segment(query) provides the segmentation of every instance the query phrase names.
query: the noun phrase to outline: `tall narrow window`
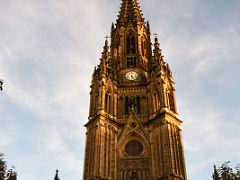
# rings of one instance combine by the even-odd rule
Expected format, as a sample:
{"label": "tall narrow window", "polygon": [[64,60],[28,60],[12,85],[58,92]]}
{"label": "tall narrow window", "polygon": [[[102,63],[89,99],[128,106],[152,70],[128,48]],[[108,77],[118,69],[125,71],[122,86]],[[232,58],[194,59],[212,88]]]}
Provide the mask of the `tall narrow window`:
{"label": "tall narrow window", "polygon": [[136,57],[133,57],[133,67],[136,67]]}
{"label": "tall narrow window", "polygon": [[125,114],[129,114],[129,99],[130,98],[126,97],[125,102]]}
{"label": "tall narrow window", "polygon": [[110,113],[111,109],[111,97],[107,92],[105,95],[105,99],[104,110],[105,112]]}
{"label": "tall narrow window", "polygon": [[131,45],[130,36],[127,36],[127,54],[130,54],[130,49]]}
{"label": "tall narrow window", "polygon": [[105,102],[104,107],[104,111],[107,112],[108,106],[108,94],[106,92],[105,97]]}
{"label": "tall narrow window", "polygon": [[127,55],[131,54],[135,54],[136,52],[136,41],[134,35],[131,33],[130,32],[127,36],[126,41],[126,49]]}
{"label": "tall narrow window", "polygon": [[175,112],[176,111],[175,107],[174,96],[174,94],[172,90],[169,94],[169,100],[170,110],[174,111]]}
{"label": "tall narrow window", "polygon": [[157,109],[157,94],[155,92],[154,97],[154,103],[153,101],[154,107],[153,105],[154,113]]}
{"label": "tall narrow window", "polygon": [[145,52],[144,48],[145,50],[144,41],[142,37],[141,46],[142,55],[145,56],[145,53],[144,50]]}
{"label": "tall narrow window", "polygon": [[108,107],[107,112],[111,114],[112,113],[111,110],[112,109],[111,102],[111,96],[109,94],[108,99]]}
{"label": "tall narrow window", "polygon": [[141,114],[141,109],[140,98],[141,97],[137,96],[137,114]]}
{"label": "tall narrow window", "polygon": [[131,67],[132,62],[131,64],[131,58],[129,56],[127,59],[127,67]]}
{"label": "tall narrow window", "polygon": [[[98,109],[98,99],[99,101],[98,96],[95,96],[95,107],[96,107],[95,111],[99,110]],[[97,92],[97,94],[98,94],[98,93]]]}
{"label": "tall narrow window", "polygon": [[136,61],[136,57],[127,57],[127,67],[136,67],[137,63]]}
{"label": "tall narrow window", "polygon": [[156,108],[160,109],[161,105],[160,98],[161,100],[160,96],[160,92],[158,90],[157,93],[157,105],[158,107]]}
{"label": "tall narrow window", "polygon": [[135,41],[135,37],[133,35],[131,38],[131,53],[134,54],[136,53]]}
{"label": "tall narrow window", "polygon": [[141,96],[140,107],[141,114],[146,115],[148,114],[148,109],[149,105],[148,107],[148,101],[146,97],[144,95],[142,98]]}
{"label": "tall narrow window", "polygon": [[119,116],[122,112],[121,103],[122,105],[121,101],[122,103],[122,98],[120,97],[117,101],[117,113]]}
{"label": "tall narrow window", "polygon": [[170,108],[169,97],[169,91],[167,91],[166,94],[166,102],[167,100],[166,105],[169,109]]}

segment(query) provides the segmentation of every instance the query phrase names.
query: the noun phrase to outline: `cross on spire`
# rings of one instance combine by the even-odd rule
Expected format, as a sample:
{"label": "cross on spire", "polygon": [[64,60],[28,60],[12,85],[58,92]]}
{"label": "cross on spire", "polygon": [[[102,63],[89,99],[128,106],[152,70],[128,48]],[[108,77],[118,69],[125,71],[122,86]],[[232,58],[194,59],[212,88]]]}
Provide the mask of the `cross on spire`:
{"label": "cross on spire", "polygon": [[157,38],[158,34],[156,33],[152,34],[156,37],[154,38]]}
{"label": "cross on spire", "polygon": [[105,37],[107,41],[110,37],[108,35],[105,36]]}

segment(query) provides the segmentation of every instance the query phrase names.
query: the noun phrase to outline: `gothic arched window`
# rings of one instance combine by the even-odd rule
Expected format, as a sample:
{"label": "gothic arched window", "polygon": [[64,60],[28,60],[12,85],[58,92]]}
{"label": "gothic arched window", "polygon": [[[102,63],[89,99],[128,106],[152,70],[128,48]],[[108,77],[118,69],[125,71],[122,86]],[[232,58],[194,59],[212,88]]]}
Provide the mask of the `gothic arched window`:
{"label": "gothic arched window", "polygon": [[161,105],[160,100],[160,93],[161,92],[157,91],[157,109],[160,109]]}
{"label": "gothic arched window", "polygon": [[154,112],[157,111],[157,95],[158,94],[154,93],[153,98],[153,110]]}
{"label": "gothic arched window", "polygon": [[175,107],[174,96],[174,94],[172,90],[169,94],[169,102],[170,110],[174,111],[175,112],[176,111]]}
{"label": "gothic arched window", "polygon": [[136,57],[127,57],[127,67],[136,67],[137,63],[136,61]]}
{"label": "gothic arched window", "polygon": [[144,43],[143,38],[141,42],[141,47],[142,55],[144,56],[145,55],[144,52]]}
{"label": "gothic arched window", "polygon": [[127,96],[125,99],[125,114],[129,114],[129,98]]}
{"label": "gothic arched window", "polygon": [[111,97],[107,92],[105,95],[105,101],[104,108],[105,112],[110,113],[111,111]]}
{"label": "gothic arched window", "polygon": [[133,35],[131,38],[131,53],[134,54],[136,53],[136,48],[135,45],[136,47],[135,42],[135,37]]}
{"label": "gothic arched window", "polygon": [[131,40],[129,36],[127,36],[127,54],[130,54]]}
{"label": "gothic arched window", "polygon": [[105,97],[105,101],[104,108],[105,112],[107,112],[108,100],[108,94],[106,92]]}
{"label": "gothic arched window", "polygon": [[127,35],[126,42],[126,51],[127,55],[131,54],[135,54],[136,52],[136,41],[134,36],[132,32],[131,32]]}
{"label": "gothic arched window", "polygon": [[124,113],[124,102],[122,97],[121,96],[118,100],[117,105],[118,103],[118,113],[119,115],[123,115]]}
{"label": "gothic arched window", "polygon": [[137,114],[141,114],[141,107],[140,102],[140,98],[141,97],[137,96]]}

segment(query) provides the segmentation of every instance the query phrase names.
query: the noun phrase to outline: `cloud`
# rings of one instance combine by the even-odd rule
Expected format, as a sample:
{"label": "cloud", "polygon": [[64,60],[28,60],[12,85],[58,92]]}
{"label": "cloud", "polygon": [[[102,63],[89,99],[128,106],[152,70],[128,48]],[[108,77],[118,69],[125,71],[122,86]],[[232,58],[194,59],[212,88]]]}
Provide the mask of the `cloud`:
{"label": "cloud", "polygon": [[[41,179],[49,176],[48,171],[52,172],[53,169],[62,166],[62,178],[74,176],[77,177],[81,176],[83,161],[84,139],[85,138],[83,124],[87,122],[88,106],[89,102],[88,98],[91,75],[93,68],[97,63],[101,53],[105,33],[98,28],[100,35],[95,33],[96,27],[101,27],[99,24],[103,22],[97,4],[81,1],[69,1],[67,5],[65,1],[58,1],[58,3],[31,1],[10,3],[9,1],[4,4],[6,8],[1,8],[1,14],[8,13],[7,20],[1,15],[0,20],[3,27],[0,31],[1,42],[0,43],[0,74],[4,81],[4,90],[1,94],[0,101],[1,122],[6,121],[4,125],[5,131],[1,130],[1,151],[6,152],[6,156],[8,163],[16,165],[20,179]],[[42,175],[37,177],[36,168],[28,166],[33,163],[42,171]],[[45,164],[44,161],[49,162],[49,166]],[[99,53],[90,53],[91,51],[97,52]],[[24,161],[28,156],[30,159]],[[14,149],[18,150],[17,154]],[[21,152],[23,155],[19,156]]]}
{"label": "cloud", "polygon": [[60,134],[62,133],[55,130],[53,130],[47,133],[48,140],[47,141],[42,139],[42,141],[40,141],[45,150],[51,154],[55,156],[56,159],[59,159],[59,164],[61,161],[61,167],[64,169],[69,168],[70,170],[72,166],[76,167],[80,167],[81,166],[80,162],[81,163],[80,159],[77,159],[74,153],[72,152],[71,147],[69,147],[66,143],[66,142],[62,136],[66,136],[64,134]]}

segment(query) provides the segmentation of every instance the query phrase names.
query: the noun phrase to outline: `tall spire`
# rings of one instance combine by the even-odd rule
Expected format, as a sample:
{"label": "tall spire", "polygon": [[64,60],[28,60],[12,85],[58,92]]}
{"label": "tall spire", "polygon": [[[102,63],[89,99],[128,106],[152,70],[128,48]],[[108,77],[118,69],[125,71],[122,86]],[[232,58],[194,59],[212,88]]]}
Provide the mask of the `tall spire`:
{"label": "tall spire", "polygon": [[136,25],[139,23],[143,23],[144,22],[144,18],[142,16],[142,10],[141,12],[139,4],[137,0],[122,0],[122,3],[119,14],[117,21],[117,25],[123,25],[125,26],[129,24]]}

